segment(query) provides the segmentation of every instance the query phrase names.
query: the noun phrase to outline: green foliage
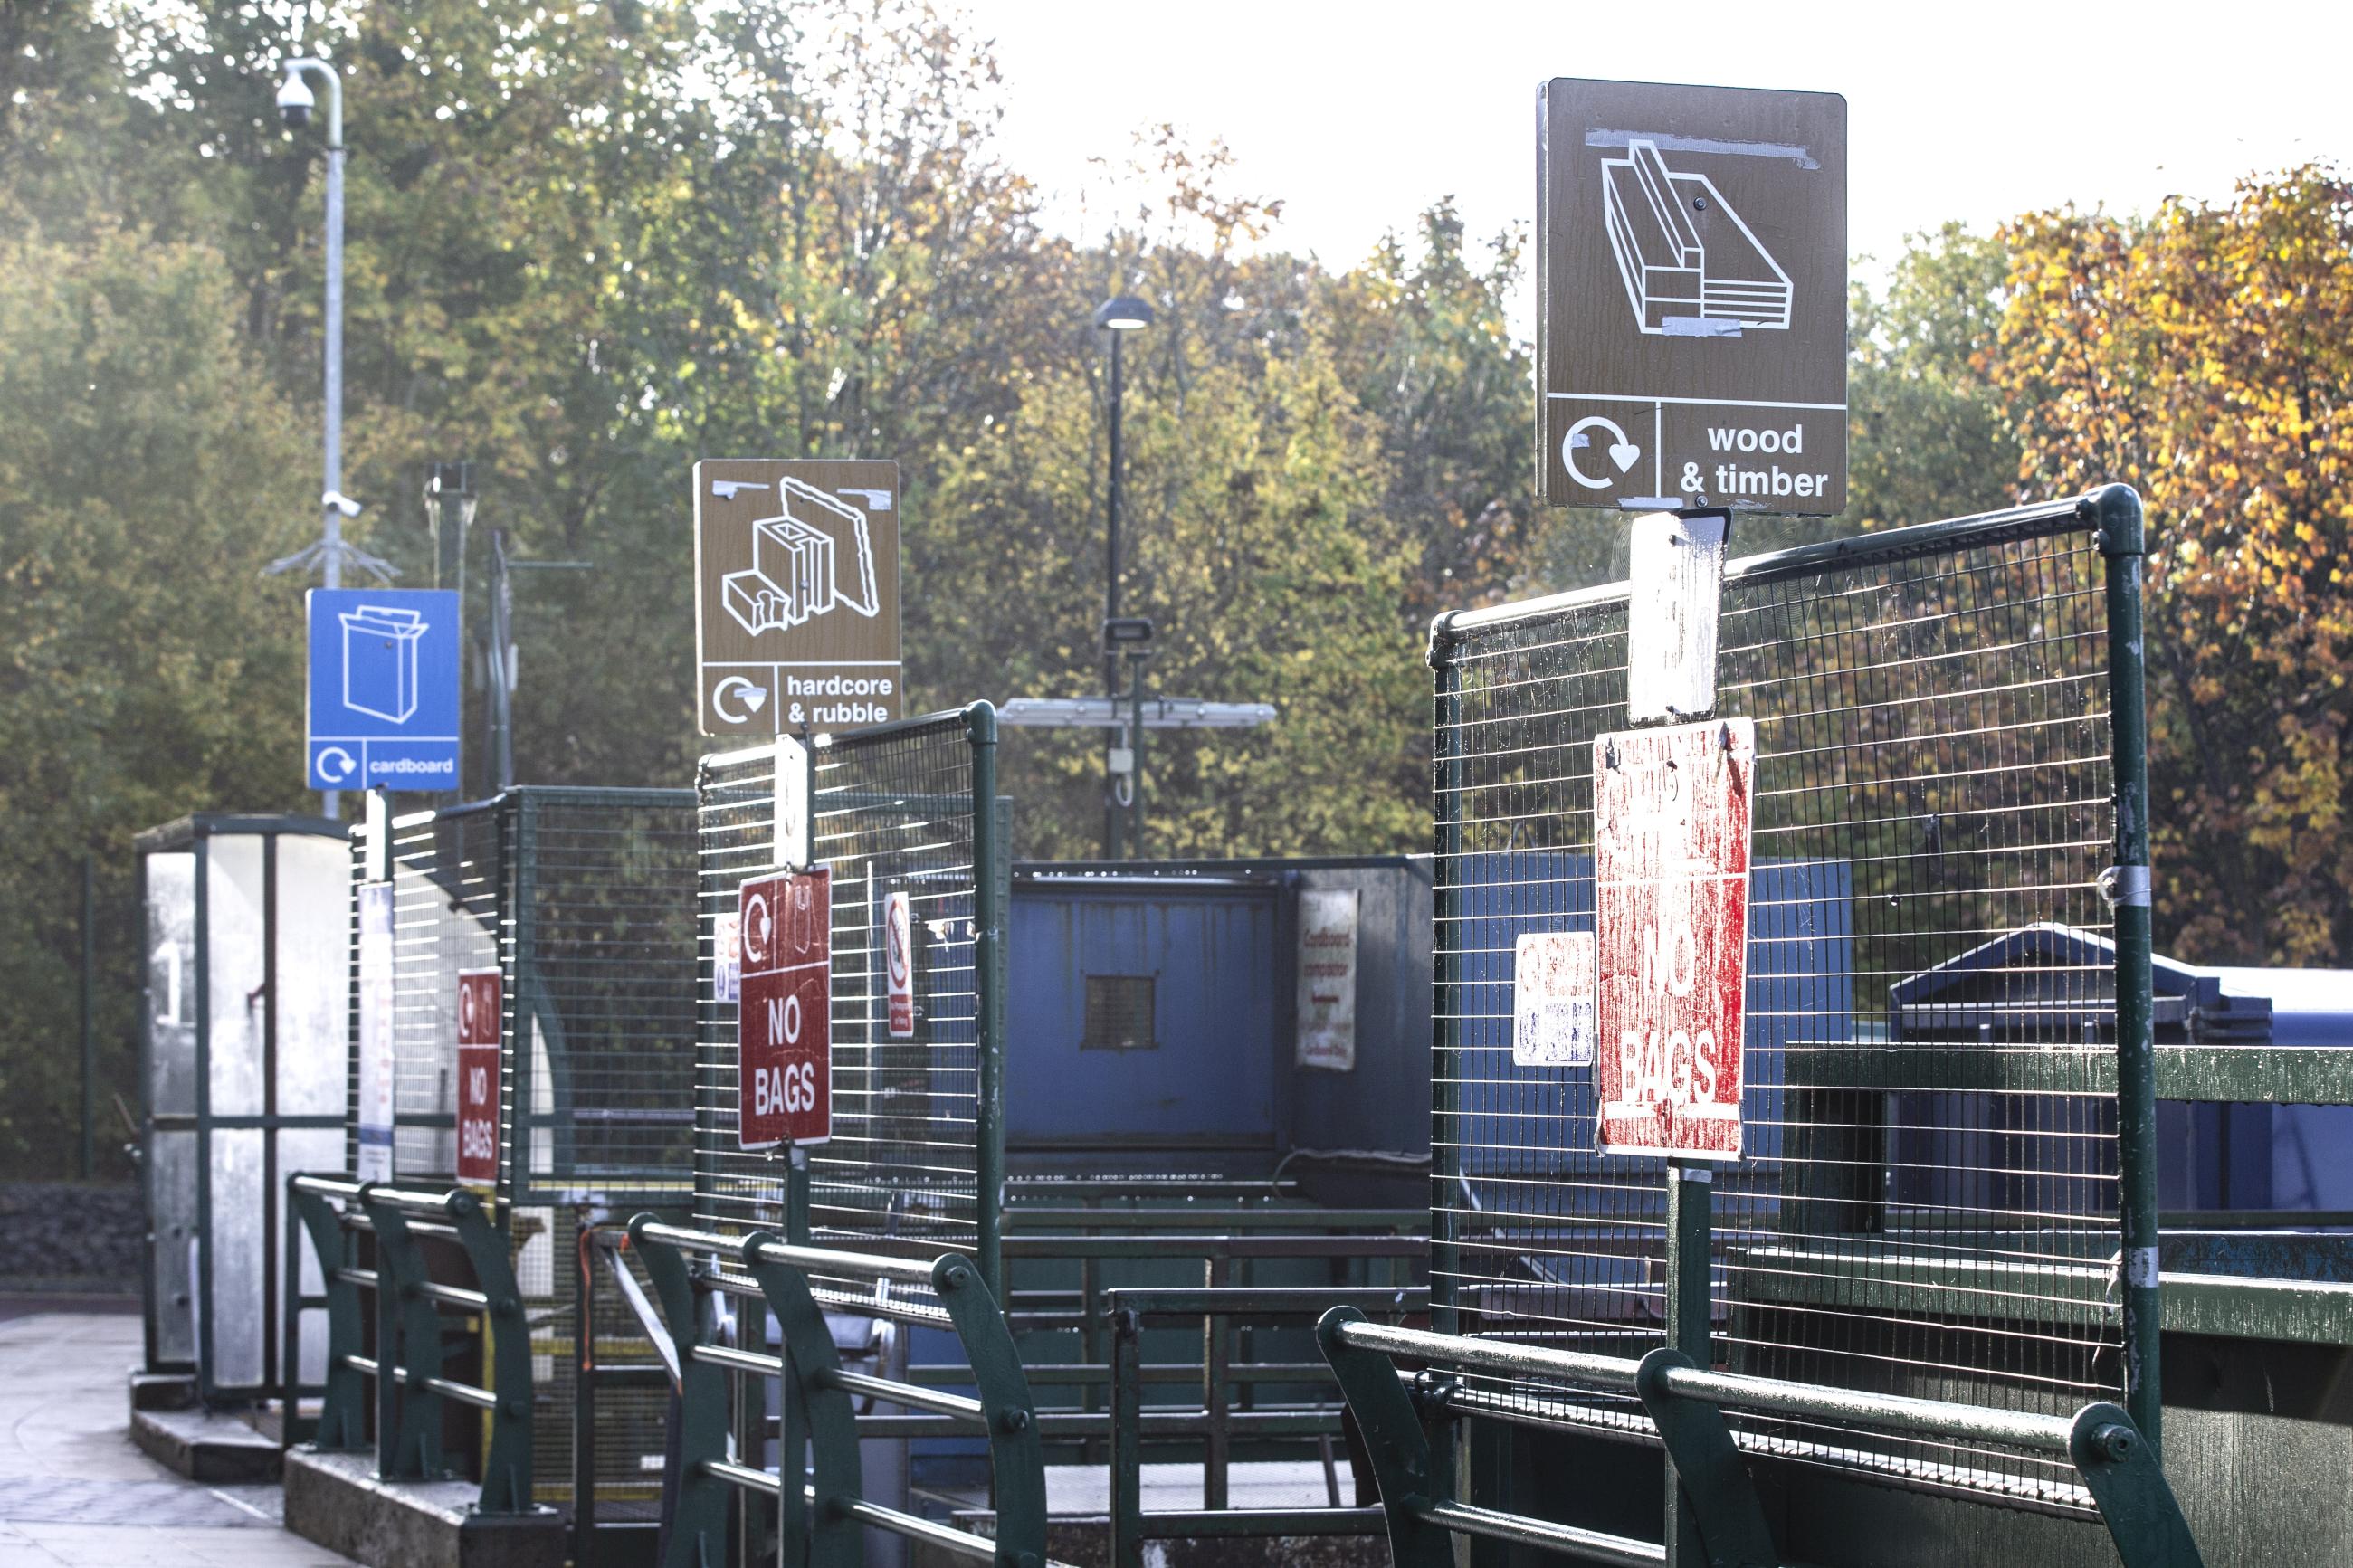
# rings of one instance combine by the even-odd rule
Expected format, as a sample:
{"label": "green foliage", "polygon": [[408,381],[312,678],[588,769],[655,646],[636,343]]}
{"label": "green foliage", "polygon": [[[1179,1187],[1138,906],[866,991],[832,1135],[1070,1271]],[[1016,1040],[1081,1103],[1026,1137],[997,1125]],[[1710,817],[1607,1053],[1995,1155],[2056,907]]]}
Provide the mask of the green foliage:
{"label": "green foliage", "polygon": [[0,1104],[0,1167],[69,1173],[76,1125],[60,1112],[77,1097],[80,857],[97,855],[105,971],[98,1024],[105,1080],[128,1091],[132,1034],[132,834],[204,805],[290,807],[301,798],[284,759],[300,754],[301,655],[299,589],[258,576],[254,565],[294,546],[301,535],[309,447],[290,407],[253,366],[237,338],[231,280],[216,251],[113,229],[63,246],[31,232],[0,245],[0,819],[10,825],[0,910],[0,1037],[12,1043]]}
{"label": "green foliage", "polygon": [[[1505,324],[1524,271],[1516,236],[1474,246],[1442,202],[1345,270],[1276,247],[1281,202],[1237,192],[1231,156],[1161,130],[1140,140],[1116,220],[1082,241],[1043,232],[1033,190],[994,153],[997,80],[987,51],[923,0],[646,0],[557,7],[479,0],[0,1],[0,799],[16,851],[0,869],[0,1037],[10,1043],[0,1165],[25,1163],[72,1086],[74,896],[83,848],[100,857],[107,1079],[128,1089],[131,832],[199,807],[299,808],[299,584],[256,574],[314,532],[322,282],[322,137],[284,132],[272,108],[276,60],[297,49],[333,58],[345,83],[349,153],[345,488],[369,503],[349,535],[419,583],[431,580],[420,483],[427,461],[471,458],[483,493],[478,529],[505,529],[515,557],[593,561],[597,569],[519,580],[518,775],[538,783],[676,784],[695,758],[687,474],[698,457],[754,454],[893,457],[902,464],[908,676],[919,704],[1098,692],[1107,385],[1092,305],[1118,290],[1148,295],[1160,322],[1129,342],[1125,606],[1160,624],[1151,690],[1280,707],[1263,732],[1152,736],[1145,753],[1146,847],[1168,855],[1418,848],[1426,818],[1425,625],[1433,610],[1592,581],[1623,569],[1620,520],[1532,507],[1530,349]],[[2001,505],[2020,481],[2021,392],[1990,374],[2005,303],[2016,308],[2011,247],[1950,228],[1921,239],[1855,308],[1853,506],[1827,523],[1742,524],[1740,549]],[[1023,855],[1092,853],[1101,829],[1100,737],[1024,731],[1006,748]],[[484,623],[479,540],[468,613]]]}

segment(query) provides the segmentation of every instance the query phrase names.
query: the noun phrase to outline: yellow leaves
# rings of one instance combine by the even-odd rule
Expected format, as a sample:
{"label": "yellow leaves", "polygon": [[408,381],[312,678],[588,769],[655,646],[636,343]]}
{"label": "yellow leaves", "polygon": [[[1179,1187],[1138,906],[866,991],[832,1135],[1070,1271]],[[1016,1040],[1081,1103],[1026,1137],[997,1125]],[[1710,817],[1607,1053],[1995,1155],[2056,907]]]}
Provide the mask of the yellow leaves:
{"label": "yellow leaves", "polygon": [[2352,767],[2339,707],[2353,665],[2353,601],[2344,560],[2353,531],[2353,206],[2344,180],[2311,167],[2245,184],[2227,206],[2174,201],[2131,226],[2070,210],[2025,216],[2002,231],[2012,262],[1998,342],[1983,369],[2006,397],[2024,449],[2022,479],[2050,493],[2123,477],[2141,487],[2168,557],[2149,580],[2155,769],[2176,809],[2158,827],[2200,875],[2168,903],[2167,920],[2189,942],[2252,942],[2242,955],[2340,958],[2334,932],[2353,931],[2353,860],[2338,844]]}

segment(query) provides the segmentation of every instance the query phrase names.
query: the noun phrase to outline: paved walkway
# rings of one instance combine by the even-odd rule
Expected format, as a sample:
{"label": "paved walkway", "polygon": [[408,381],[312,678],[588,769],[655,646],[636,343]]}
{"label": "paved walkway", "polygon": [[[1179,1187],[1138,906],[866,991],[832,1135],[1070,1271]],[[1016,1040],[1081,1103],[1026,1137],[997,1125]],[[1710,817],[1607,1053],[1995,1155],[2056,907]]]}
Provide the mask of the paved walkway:
{"label": "paved walkway", "polygon": [[291,1535],[280,1527],[281,1492],[276,1486],[206,1486],[180,1479],[135,1448],[127,1436],[127,1374],[141,1354],[141,1323],[136,1312],[83,1310],[0,1311],[0,1568],[157,1568],[185,1563],[198,1568],[349,1568],[349,1560]]}

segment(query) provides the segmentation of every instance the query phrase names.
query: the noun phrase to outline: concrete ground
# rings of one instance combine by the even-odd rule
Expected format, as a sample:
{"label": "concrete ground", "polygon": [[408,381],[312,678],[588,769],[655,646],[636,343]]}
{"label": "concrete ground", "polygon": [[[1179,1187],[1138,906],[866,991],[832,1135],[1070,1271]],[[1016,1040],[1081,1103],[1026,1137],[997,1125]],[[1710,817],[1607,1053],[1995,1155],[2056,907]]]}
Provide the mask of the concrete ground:
{"label": "concrete ground", "polygon": [[185,1563],[196,1568],[349,1568],[349,1560],[292,1536],[280,1526],[281,1492],[277,1486],[208,1486],[183,1480],[141,1453],[128,1438],[127,1373],[141,1354],[141,1323],[133,1302],[13,1299],[0,1303],[0,1568],[150,1568]]}

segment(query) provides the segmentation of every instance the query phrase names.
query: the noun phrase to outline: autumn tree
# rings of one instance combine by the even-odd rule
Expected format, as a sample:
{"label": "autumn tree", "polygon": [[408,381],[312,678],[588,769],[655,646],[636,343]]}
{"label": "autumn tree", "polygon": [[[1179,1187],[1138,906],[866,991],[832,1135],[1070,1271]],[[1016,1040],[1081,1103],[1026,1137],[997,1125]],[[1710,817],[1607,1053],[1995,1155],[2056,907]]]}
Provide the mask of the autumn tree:
{"label": "autumn tree", "polygon": [[2159,940],[2195,961],[2302,964],[2341,963],[2353,948],[2353,844],[2346,831],[2353,779],[2348,718],[2353,711],[2353,595],[2346,556],[2353,542],[2353,186],[2333,170],[2311,166],[2246,184],[2223,205],[2173,199],[2138,224],[2068,209],[2029,216],[2003,231],[2011,256],[2008,302],[1990,370],[2023,440],[2022,483],[2046,496],[2116,479],[2140,489],[2150,514],[2147,658],[2151,679],[2151,757]]}

